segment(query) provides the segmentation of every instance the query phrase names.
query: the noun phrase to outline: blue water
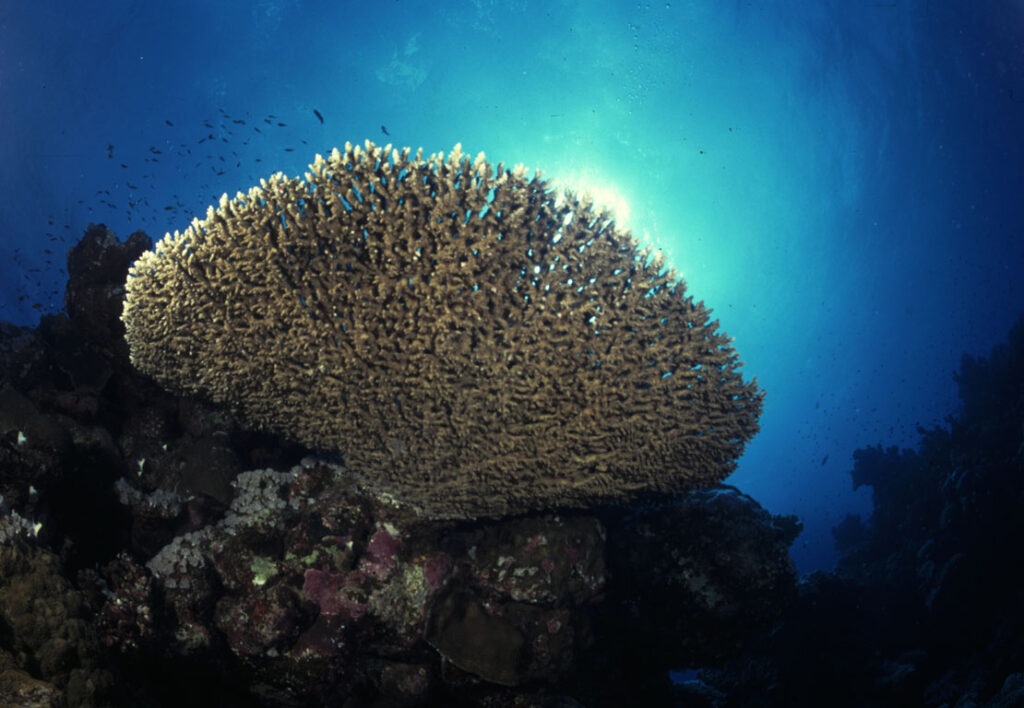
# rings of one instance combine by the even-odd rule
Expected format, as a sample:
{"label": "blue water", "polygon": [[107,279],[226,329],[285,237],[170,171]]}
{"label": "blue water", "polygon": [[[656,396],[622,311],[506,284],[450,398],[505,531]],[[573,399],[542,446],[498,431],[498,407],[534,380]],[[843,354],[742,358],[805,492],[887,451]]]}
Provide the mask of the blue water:
{"label": "blue water", "polygon": [[458,141],[467,153],[536,168],[570,186],[590,188],[638,236],[663,248],[696,297],[711,306],[768,396],[761,429],[731,480],[775,513],[798,513],[807,527],[792,550],[800,571],[831,567],[835,558],[829,529],[849,512],[870,513],[869,489],[851,492],[852,451],[867,444],[913,446],[918,425],[941,424],[957,403],[951,374],[963,352],[986,355],[1024,308],[1024,39],[1024,3],[887,0],[796,2],[630,2],[509,0],[330,2],[323,0],[159,2],[20,0],[0,5],[0,244],[0,318],[28,325],[62,306],[64,252],[91,222],[104,222],[123,237],[140,228],[155,238],[185,226],[225,192],[232,195],[277,170],[300,175],[317,152],[366,139],[446,152]]}

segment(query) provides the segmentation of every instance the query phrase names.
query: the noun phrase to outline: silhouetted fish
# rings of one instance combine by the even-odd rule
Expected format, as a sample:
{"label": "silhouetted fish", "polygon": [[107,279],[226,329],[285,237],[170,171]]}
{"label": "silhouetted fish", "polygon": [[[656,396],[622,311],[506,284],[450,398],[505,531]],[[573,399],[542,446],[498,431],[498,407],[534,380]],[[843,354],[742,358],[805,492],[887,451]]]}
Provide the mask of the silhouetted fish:
{"label": "silhouetted fish", "polygon": [[384,135],[386,136],[390,136],[390,134],[387,129],[385,125],[381,124],[381,129]]}
{"label": "silhouetted fish", "polygon": [[316,117],[317,117],[321,124],[324,124],[324,120],[323,116],[317,109],[313,109],[313,111]]}

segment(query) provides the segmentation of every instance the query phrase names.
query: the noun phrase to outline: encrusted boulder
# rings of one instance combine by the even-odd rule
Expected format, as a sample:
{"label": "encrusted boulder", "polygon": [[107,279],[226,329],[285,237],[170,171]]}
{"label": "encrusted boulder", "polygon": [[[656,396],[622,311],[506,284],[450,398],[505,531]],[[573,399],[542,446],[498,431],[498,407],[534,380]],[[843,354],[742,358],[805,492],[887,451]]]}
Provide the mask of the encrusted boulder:
{"label": "encrusted boulder", "polygon": [[[777,620],[795,590],[795,573],[786,551],[795,531],[785,517],[772,517],[749,498],[727,487],[681,494],[658,504],[470,522],[424,520],[414,508],[359,488],[358,479],[345,468],[310,457],[289,471],[253,470],[238,475],[230,508],[221,519],[173,538],[145,564],[151,586],[122,564],[108,569],[109,595],[96,612],[114,620],[132,596],[146,610],[164,606],[165,614],[146,626],[103,623],[117,636],[148,636],[152,627],[165,626],[164,653],[186,662],[226,653],[253,693],[317,705],[370,696],[405,703],[448,701],[455,704],[540,696],[574,696],[590,706],[613,705],[634,695],[666,700],[669,668],[725,657]],[[176,505],[169,491],[141,495],[127,478],[118,483],[134,516],[150,505]]]}

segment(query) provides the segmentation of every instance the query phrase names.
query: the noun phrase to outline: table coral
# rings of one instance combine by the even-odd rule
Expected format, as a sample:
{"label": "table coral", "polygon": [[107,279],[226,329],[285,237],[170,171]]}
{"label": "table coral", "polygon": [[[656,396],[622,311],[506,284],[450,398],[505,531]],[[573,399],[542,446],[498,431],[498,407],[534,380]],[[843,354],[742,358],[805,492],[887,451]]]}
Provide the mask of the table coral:
{"label": "table coral", "polygon": [[248,422],[321,451],[340,453],[365,484],[440,518],[474,518],[624,500],[648,492],[673,492],[714,484],[730,473],[745,444],[757,431],[763,396],[755,381],[744,382],[736,352],[706,307],[687,295],[681,278],[587,198],[554,189],[542,176],[466,157],[459,148],[429,157],[367,143],[317,158],[303,179],[278,174],[230,200],[227,195],[183,233],[169,234],[136,261],[127,278],[123,319],[134,365],[173,391],[199,392],[238,411]]}

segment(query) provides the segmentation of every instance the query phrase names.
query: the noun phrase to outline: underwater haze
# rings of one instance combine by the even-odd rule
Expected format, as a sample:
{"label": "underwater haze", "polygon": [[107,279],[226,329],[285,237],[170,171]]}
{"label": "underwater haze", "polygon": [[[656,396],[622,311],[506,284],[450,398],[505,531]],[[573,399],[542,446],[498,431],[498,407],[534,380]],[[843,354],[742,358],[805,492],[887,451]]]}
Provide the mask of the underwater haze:
{"label": "underwater haze", "polygon": [[964,353],[986,355],[1024,310],[1024,3],[941,0],[858,0],[803,2],[508,0],[329,2],[325,0],[183,2],[17,0],[0,5],[0,236],[5,254],[0,281],[0,318],[28,326],[63,307],[64,256],[90,223],[105,223],[122,238],[141,228],[155,240],[205,215],[206,207],[279,171],[300,176],[317,153],[364,140],[447,153],[458,142],[468,154],[539,170],[559,184],[588,191],[615,211],[618,223],[662,250],[696,299],[707,303],[766,394],[762,426],[729,481],[776,513],[796,513],[806,527],[791,551],[800,572],[831,568],[837,559],[830,530],[849,513],[871,514],[869,490],[852,490],[853,450],[868,445],[913,447],[919,426],[941,425],[958,403],[952,374]]}

